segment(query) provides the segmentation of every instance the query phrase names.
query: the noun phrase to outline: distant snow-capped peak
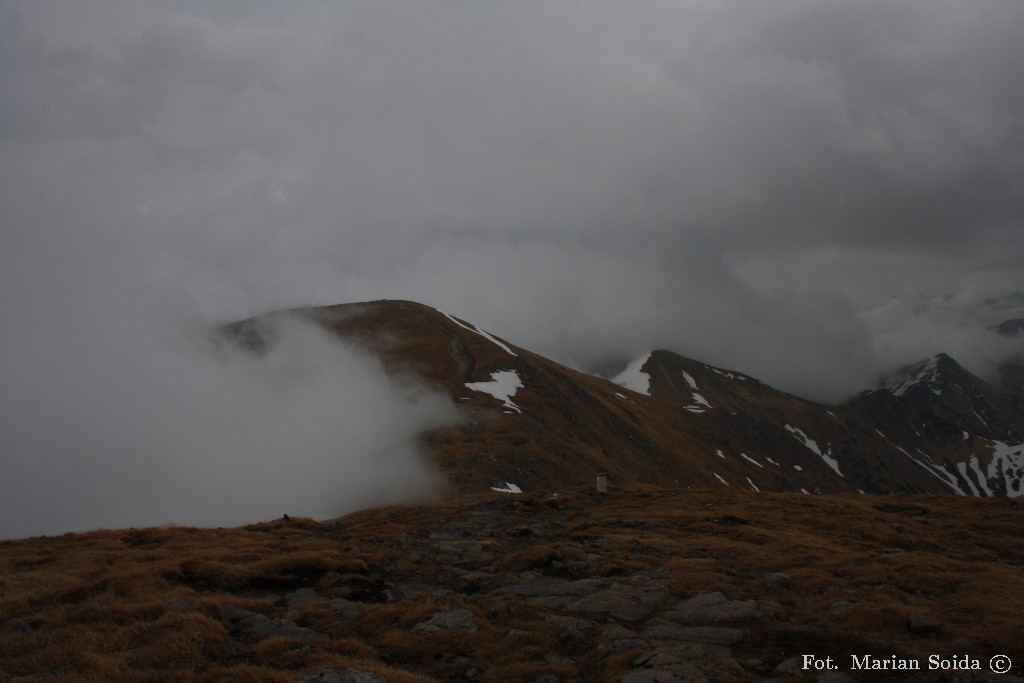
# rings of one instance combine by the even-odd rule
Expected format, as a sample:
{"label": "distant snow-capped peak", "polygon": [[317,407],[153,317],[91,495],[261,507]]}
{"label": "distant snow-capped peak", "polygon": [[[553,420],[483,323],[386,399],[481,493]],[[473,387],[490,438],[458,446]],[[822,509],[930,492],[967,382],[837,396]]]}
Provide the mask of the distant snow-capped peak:
{"label": "distant snow-capped peak", "polygon": [[895,396],[902,396],[916,387],[925,387],[937,396],[941,396],[944,386],[944,372],[950,364],[956,364],[953,360],[943,352],[923,361],[904,367],[882,380],[881,388],[886,389]]}

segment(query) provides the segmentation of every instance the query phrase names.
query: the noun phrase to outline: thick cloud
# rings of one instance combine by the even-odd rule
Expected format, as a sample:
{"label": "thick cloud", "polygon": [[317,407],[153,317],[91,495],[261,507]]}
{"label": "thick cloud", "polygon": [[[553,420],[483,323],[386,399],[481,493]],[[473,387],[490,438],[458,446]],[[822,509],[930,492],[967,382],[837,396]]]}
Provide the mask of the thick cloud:
{"label": "thick cloud", "polygon": [[418,437],[422,431],[456,419],[448,401],[384,374],[377,361],[339,343],[319,328],[298,319],[277,320],[266,334],[276,341],[263,356],[243,350],[197,324],[200,318],[159,291],[139,291],[148,281],[129,274],[110,288],[87,277],[74,280],[74,289],[3,308],[5,351],[0,361],[4,382],[0,438],[4,475],[0,480],[0,538],[103,527],[173,523],[228,525],[272,518],[284,513],[329,517],[371,505],[443,494],[444,486],[422,457]]}
{"label": "thick cloud", "polygon": [[434,3],[94,2],[7,2],[0,9],[0,274],[5,369],[39,363],[21,384],[3,381],[5,407],[30,388],[46,395],[61,385],[42,350],[68,357],[52,322],[73,315],[84,360],[112,345],[152,344],[151,326],[201,326],[287,306],[402,296],[445,308],[521,344],[584,368],[658,346],[747,372],[793,392],[833,401],[869,384],[879,372],[939,350],[949,351],[981,373],[993,357],[1010,352],[983,327],[1021,314],[1024,195],[1024,5],[1017,3],[783,1],[768,3]]}

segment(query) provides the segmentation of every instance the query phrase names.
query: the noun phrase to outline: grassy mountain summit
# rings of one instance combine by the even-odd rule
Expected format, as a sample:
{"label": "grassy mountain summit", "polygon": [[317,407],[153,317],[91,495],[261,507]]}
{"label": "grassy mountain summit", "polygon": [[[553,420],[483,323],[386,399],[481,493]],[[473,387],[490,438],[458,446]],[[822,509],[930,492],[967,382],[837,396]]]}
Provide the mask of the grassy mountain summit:
{"label": "grassy mountain summit", "polygon": [[[739,488],[758,491],[804,491],[812,493],[952,493],[964,495],[1024,495],[1024,416],[1012,394],[973,375],[943,353],[901,371],[879,390],[867,391],[840,406],[825,406],[779,390],[741,372],[717,367],[661,349],[638,359],[616,381],[578,371],[498,338],[466,321],[415,302],[389,300],[292,311],[318,323],[342,341],[376,353],[390,373],[412,376],[444,394],[463,412],[461,424],[425,435],[428,453],[450,483],[460,491],[477,492],[512,484],[524,491],[553,491],[589,483],[595,472],[605,471],[621,485],[643,484],[669,488]],[[271,315],[229,326],[232,338],[257,351],[273,343]]]}
{"label": "grassy mountain summit", "polygon": [[[831,657],[852,680],[952,681],[959,671],[927,671],[928,656],[988,660],[1000,653],[1024,663],[1019,617],[1024,593],[1024,538],[1020,500],[939,496],[822,496],[725,490],[689,491],[612,487],[606,496],[581,488],[558,494],[490,494],[430,505],[378,508],[323,523],[295,517],[233,529],[158,528],[95,532],[0,543],[0,676],[3,680],[113,681],[394,681],[400,683],[459,680],[502,681],[815,680],[820,672],[798,667],[799,656]],[[867,654],[921,661],[923,671],[865,675],[851,669],[850,656]]]}

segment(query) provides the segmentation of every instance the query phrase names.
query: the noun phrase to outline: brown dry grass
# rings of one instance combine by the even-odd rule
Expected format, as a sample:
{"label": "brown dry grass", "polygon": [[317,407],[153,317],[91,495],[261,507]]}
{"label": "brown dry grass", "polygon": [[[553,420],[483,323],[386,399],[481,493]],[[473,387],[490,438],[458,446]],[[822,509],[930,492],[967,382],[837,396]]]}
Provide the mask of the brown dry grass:
{"label": "brown dry grass", "polygon": [[[771,600],[779,617],[747,626],[736,656],[770,661],[789,651],[837,655],[881,651],[921,657],[948,650],[954,637],[970,638],[969,655],[1003,653],[1024,661],[1024,502],[1015,500],[930,497],[813,496],[730,492],[682,492],[640,488],[601,495],[578,489],[554,498],[540,495],[492,496],[433,505],[369,510],[326,524],[294,519],[231,529],[162,528],[107,531],[0,542],[0,679],[51,672],[61,681],[292,681],[329,666],[355,666],[403,683],[464,679],[467,670],[477,669],[477,680],[534,680],[547,673],[565,680],[614,680],[629,669],[629,653],[594,658],[598,628],[579,641],[560,639],[561,628],[545,619],[543,610],[521,598],[487,596],[495,575],[559,574],[554,563],[582,562],[587,576],[626,577],[636,571],[658,569],[669,579],[674,600],[716,590],[733,599]],[[363,616],[347,621],[324,603],[305,606],[290,619],[330,636],[329,640],[262,638],[233,631],[223,607],[231,605],[281,619],[286,609],[265,597],[313,585],[326,597],[348,597],[363,602]],[[431,564],[431,555],[414,549],[429,546],[438,532],[442,538],[479,542],[480,552],[493,556],[462,574]],[[413,632],[412,627],[445,608],[470,609],[477,617],[478,631]],[[945,624],[939,636],[916,636],[906,628],[910,614],[926,614]],[[405,597],[389,596],[385,587],[399,582],[439,584],[466,595],[428,590]],[[764,578],[768,572],[786,572],[796,584],[791,588],[767,588]],[[491,520],[486,528],[469,530],[475,515]],[[840,601],[852,603],[843,610],[830,611]]]}

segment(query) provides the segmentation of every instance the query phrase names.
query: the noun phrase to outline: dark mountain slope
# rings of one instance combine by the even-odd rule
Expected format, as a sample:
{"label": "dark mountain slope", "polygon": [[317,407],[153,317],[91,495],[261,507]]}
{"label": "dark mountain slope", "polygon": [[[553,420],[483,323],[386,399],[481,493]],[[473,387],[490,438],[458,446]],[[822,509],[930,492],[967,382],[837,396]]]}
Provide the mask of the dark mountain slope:
{"label": "dark mountain slope", "polygon": [[[415,302],[379,301],[290,312],[307,316],[333,333],[378,355],[390,373],[416,376],[452,398],[465,420],[458,426],[424,435],[428,452],[458,492],[490,488],[554,491],[591,482],[597,472],[607,472],[614,484],[814,492],[1016,493],[1020,477],[1012,446],[1020,441],[1020,418],[1004,395],[942,356],[908,371],[895,389],[864,393],[844,406],[831,408],[782,392],[741,373],[718,368],[662,350],[636,362],[615,382],[571,369],[494,336],[468,322]],[[233,337],[256,350],[274,342],[263,317],[229,326]],[[971,418],[959,419],[969,407]]]}

